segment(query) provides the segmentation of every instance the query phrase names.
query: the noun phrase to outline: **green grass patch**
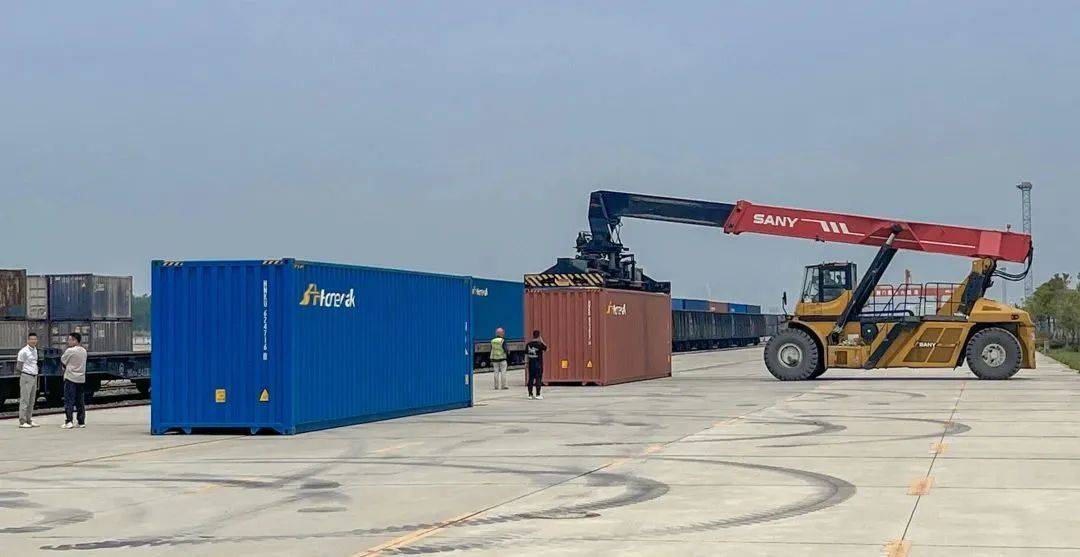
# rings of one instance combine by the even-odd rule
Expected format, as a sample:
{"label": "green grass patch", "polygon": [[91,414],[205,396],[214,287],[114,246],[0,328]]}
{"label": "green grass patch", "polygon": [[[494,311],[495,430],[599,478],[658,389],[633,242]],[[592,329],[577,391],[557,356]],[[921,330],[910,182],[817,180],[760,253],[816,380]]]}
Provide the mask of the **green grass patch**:
{"label": "green grass patch", "polygon": [[1075,370],[1080,371],[1080,351],[1061,349],[1055,349],[1049,351],[1048,355],[1054,359],[1062,363]]}

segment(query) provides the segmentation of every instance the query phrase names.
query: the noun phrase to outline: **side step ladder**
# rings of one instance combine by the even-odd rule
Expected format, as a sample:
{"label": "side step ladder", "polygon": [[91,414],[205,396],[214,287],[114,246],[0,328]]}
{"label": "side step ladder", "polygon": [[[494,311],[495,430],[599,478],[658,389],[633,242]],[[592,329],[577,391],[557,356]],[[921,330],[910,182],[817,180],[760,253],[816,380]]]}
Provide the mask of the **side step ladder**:
{"label": "side step ladder", "polygon": [[909,317],[897,323],[891,328],[886,337],[878,346],[864,365],[862,369],[874,369],[879,361],[895,341],[903,332],[916,329],[921,322],[921,319],[917,317]]}

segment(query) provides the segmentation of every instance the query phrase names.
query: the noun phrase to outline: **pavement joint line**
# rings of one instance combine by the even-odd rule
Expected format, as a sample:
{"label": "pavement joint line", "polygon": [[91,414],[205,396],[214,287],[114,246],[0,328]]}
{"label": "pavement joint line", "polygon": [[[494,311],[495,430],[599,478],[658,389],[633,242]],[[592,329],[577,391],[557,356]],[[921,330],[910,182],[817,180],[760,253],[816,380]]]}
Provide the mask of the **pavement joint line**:
{"label": "pavement joint line", "polygon": [[[492,505],[482,509],[440,522],[430,527],[415,531],[375,547],[353,554],[352,557],[374,557],[386,550],[400,548],[420,540],[436,534],[449,527],[466,522],[472,518],[497,508],[529,497],[552,488],[560,486],[600,471],[618,466],[634,460],[645,458],[652,454],[659,452],[674,444],[716,427],[714,424],[700,430],[692,432],[667,442],[650,446],[637,455],[614,459],[596,468]],[[727,423],[765,410],[792,400],[806,393],[803,392],[767,407],[757,408],[745,414],[728,419]],[[810,390],[815,390],[820,387],[815,387]]]}
{"label": "pavement joint line", "polygon": [[[917,494],[913,508],[899,541],[910,543],[907,536],[916,514],[919,504],[925,494]],[[948,424],[953,421],[968,383],[967,379],[960,385],[960,390],[956,397],[952,411],[947,421]],[[925,478],[930,479],[934,465],[941,453],[935,451],[932,455]],[[938,442],[939,445],[943,444],[950,428],[946,425],[943,430]],[[898,554],[898,557],[906,556],[906,550],[903,554]],[[926,488],[927,495],[929,492],[929,484]]]}
{"label": "pavement joint line", "polygon": [[190,443],[141,450],[115,454],[104,455],[96,457],[52,464],[42,464],[29,468],[1,471],[0,475],[7,475],[44,469],[68,467],[93,462],[140,455],[182,448],[209,444],[231,440],[240,439],[248,436],[232,436],[222,438],[197,441]]}

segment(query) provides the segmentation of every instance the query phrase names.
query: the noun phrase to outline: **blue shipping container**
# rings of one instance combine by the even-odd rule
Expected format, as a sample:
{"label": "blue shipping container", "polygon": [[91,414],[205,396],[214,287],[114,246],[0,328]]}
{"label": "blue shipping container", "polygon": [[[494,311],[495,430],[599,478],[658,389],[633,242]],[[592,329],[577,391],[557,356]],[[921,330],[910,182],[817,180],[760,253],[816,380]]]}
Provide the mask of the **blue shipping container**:
{"label": "blue shipping container", "polygon": [[760,314],[761,312],[761,307],[758,305],[748,305],[746,306],[747,310],[747,313],[754,314]]}
{"label": "blue shipping container", "polygon": [[736,313],[743,314],[748,313],[748,306],[744,304],[740,304],[730,303],[729,306],[729,311],[732,313]]}
{"label": "blue shipping container", "polygon": [[680,298],[672,298],[671,301],[673,311],[679,311],[685,309],[684,304],[684,300]]}
{"label": "blue shipping container", "polygon": [[472,329],[476,342],[486,342],[495,336],[495,329],[499,327],[504,328],[507,340],[524,340],[524,282],[519,282],[474,278],[472,288],[472,313],[473,325]]}
{"label": "blue shipping container", "polygon": [[689,311],[710,311],[710,305],[708,300],[688,299],[683,299],[683,309]]}
{"label": "blue shipping container", "polygon": [[253,432],[268,429],[287,434],[469,406],[473,403],[470,334],[471,278],[282,259],[266,261],[155,261],[152,265],[152,335],[154,339],[151,403],[151,432],[157,434],[177,429],[188,433],[197,428],[243,428]]}

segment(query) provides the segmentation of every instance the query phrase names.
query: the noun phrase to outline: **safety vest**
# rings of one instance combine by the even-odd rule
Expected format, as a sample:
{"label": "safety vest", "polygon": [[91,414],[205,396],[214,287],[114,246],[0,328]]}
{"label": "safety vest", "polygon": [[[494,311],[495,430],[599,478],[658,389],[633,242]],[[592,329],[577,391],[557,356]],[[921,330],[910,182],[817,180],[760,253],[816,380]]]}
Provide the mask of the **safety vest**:
{"label": "safety vest", "polygon": [[508,359],[504,345],[505,343],[505,339],[501,337],[496,337],[491,340],[491,350],[489,359],[493,361],[499,361]]}

